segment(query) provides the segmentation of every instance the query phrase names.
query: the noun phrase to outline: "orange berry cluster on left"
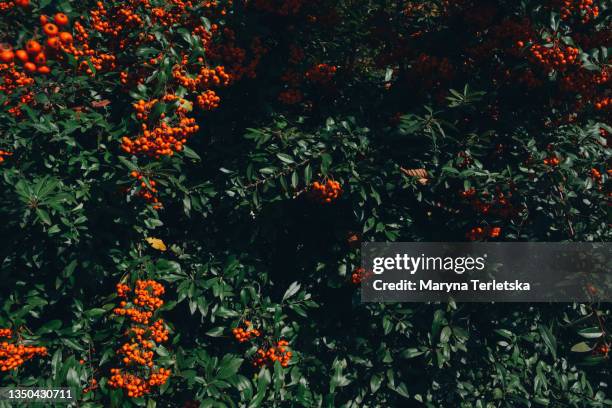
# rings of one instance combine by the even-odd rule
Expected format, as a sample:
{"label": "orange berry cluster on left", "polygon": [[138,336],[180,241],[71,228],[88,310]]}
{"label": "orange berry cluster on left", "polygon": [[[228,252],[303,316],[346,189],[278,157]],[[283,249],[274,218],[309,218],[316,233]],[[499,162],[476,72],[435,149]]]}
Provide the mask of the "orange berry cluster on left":
{"label": "orange berry cluster on left", "polygon": [[286,347],[290,344],[285,340],[281,340],[277,342],[276,347],[271,347],[267,349],[259,348],[256,353],[256,356],[252,364],[257,367],[261,367],[265,365],[272,365],[275,361],[279,361],[282,367],[287,367],[290,361],[293,354]]}
{"label": "orange berry cluster on left", "polygon": [[317,181],[312,184],[310,192],[311,198],[315,201],[323,204],[330,203],[336,200],[341,196],[343,191],[339,183],[339,182],[330,179],[325,183],[321,183]]}
{"label": "orange berry cluster on left", "polygon": [[[22,364],[36,356],[47,356],[47,349],[44,347],[26,346],[18,342],[16,343],[4,341],[0,343],[0,371],[4,372],[15,369],[22,365]],[[9,329],[0,329],[0,338],[4,338],[10,341],[13,337],[13,332]]]}
{"label": "orange berry cluster on left", "polygon": [[47,64],[48,58],[64,47],[72,43],[72,36],[69,32],[63,31],[61,33],[59,28],[68,24],[68,17],[62,13],[57,13],[54,17],[52,23],[48,17],[44,15],[40,17],[40,22],[42,26],[42,31],[47,35],[46,43],[42,44],[33,38],[26,42],[25,49],[20,49],[15,51],[9,50],[3,51],[1,57],[2,61],[9,63],[16,59],[22,64],[25,71],[31,73],[47,74],[51,71]]}
{"label": "orange berry cluster on left", "polygon": [[[30,88],[34,83],[34,79],[25,72],[18,70],[15,64],[15,53],[11,47],[4,44],[0,44],[0,92],[7,96],[14,96],[18,99],[18,103],[7,110],[13,116],[17,117],[21,115],[21,107],[30,103],[34,98],[34,94]],[[10,98],[6,98],[1,106],[9,106],[12,102]]]}
{"label": "orange berry cluster on left", "polygon": [[161,318],[150,324],[149,323],[156,310],[160,308],[164,303],[160,296],[165,293],[165,288],[159,283],[153,280],[137,280],[130,306],[128,300],[128,295],[132,290],[128,285],[119,283],[117,287],[117,295],[123,299],[120,303],[120,307],[114,309],[114,314],[121,316],[128,316],[132,323],[124,335],[129,339],[116,351],[123,366],[122,368],[112,368],[108,383],[110,387],[124,389],[129,397],[137,398],[150,393],[152,388],[165,384],[171,374],[171,370],[161,367],[156,367],[154,360],[154,350],[156,344],[160,344],[168,340],[169,331],[165,328],[165,323]]}
{"label": "orange berry cluster on left", "polygon": [[255,337],[261,336],[261,332],[257,329],[254,329],[252,323],[246,319],[244,322],[244,327],[237,327],[232,330],[233,335],[238,342],[242,343],[246,342]]}

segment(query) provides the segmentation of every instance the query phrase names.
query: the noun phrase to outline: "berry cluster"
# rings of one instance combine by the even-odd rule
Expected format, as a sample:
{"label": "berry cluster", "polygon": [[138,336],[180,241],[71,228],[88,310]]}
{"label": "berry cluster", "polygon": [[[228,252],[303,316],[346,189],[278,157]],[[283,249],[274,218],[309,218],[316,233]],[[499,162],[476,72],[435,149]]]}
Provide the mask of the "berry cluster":
{"label": "berry cluster", "polygon": [[138,398],[151,392],[152,387],[160,386],[166,383],[171,373],[169,369],[160,368],[156,371],[151,373],[148,380],[137,375],[133,374],[125,374],[119,369],[114,368],[110,370],[112,375],[107,384],[112,388],[121,388],[127,391],[128,397]]}
{"label": "berry cluster", "polygon": [[610,352],[610,346],[607,344],[603,344],[596,348],[596,353],[597,353],[604,356],[607,359]]}
{"label": "berry cluster", "polygon": [[604,97],[597,101],[594,105],[597,110],[600,110],[612,107],[612,98],[608,97]]}
{"label": "berry cluster", "polygon": [[[143,99],[132,105],[137,112],[136,117],[141,123],[142,134],[132,139],[125,135],[122,139],[122,148],[126,153],[147,155],[159,158],[161,156],[171,156],[176,152],[180,152],[189,137],[198,131],[199,127],[194,119],[186,116],[188,110],[185,106],[185,101],[173,94],[166,94],[160,99],[154,99],[146,103]],[[173,121],[163,113],[158,117],[153,119],[153,124],[147,124],[152,110],[158,103],[171,104],[175,106],[174,110]]]}
{"label": "berry cluster", "polygon": [[[93,76],[93,69],[99,70],[105,67],[115,68],[115,55],[96,52],[88,43],[89,34],[80,22],[75,23],[76,40],[68,30],[69,19],[64,13],[57,13],[52,17],[41,15],[39,19],[42,32],[46,35],[46,39],[41,43],[35,39],[27,41],[24,48],[15,51],[9,50],[3,51],[1,59],[7,62],[18,61],[23,65],[23,70],[31,74],[37,73],[45,75],[51,73],[47,61],[54,60],[59,62],[67,60],[65,55],[71,54],[79,63],[79,69]],[[79,47],[75,46],[75,42],[79,42]]]}
{"label": "berry cluster", "polygon": [[[262,347],[258,348],[253,359],[253,366],[258,367],[269,364],[274,364],[275,361],[279,361],[283,367],[287,367],[292,356],[292,352],[287,350],[289,343],[285,340],[276,341],[276,347],[268,347],[269,343],[268,340],[264,340]],[[253,325],[251,321],[245,320],[242,328],[240,325],[232,330],[234,337],[239,343],[244,343],[261,337],[262,335],[261,331],[253,328]]]}
{"label": "berry cluster", "polygon": [[212,69],[205,67],[200,68],[199,72],[193,76],[185,71],[185,67],[176,65],[172,71],[173,77],[179,85],[184,87],[192,92],[209,87],[216,86],[225,86],[229,85],[231,79],[230,75],[225,72],[225,68],[222,66],[217,66],[216,68]]}
{"label": "berry cluster", "polygon": [[580,108],[584,106],[588,103],[592,104],[598,111],[608,105],[600,95],[600,90],[604,90],[610,79],[610,72],[608,67],[602,67],[601,71],[591,71],[584,69],[579,69],[564,73],[560,80],[560,89],[565,92],[572,94],[578,94],[581,96],[578,100],[576,108]]}
{"label": "berry cluster", "polygon": [[476,213],[486,216],[489,215],[494,215],[503,218],[507,218],[515,216],[518,212],[511,200],[513,196],[513,192],[512,190],[505,192],[500,188],[496,187],[494,196],[485,191],[478,195],[474,188],[459,192],[460,197],[468,201],[469,204]]}
{"label": "berry cluster", "polygon": [[10,50],[3,51],[2,60],[6,62],[11,62],[15,59],[19,61],[23,66],[24,70],[29,73],[49,74],[50,69],[47,65],[48,56],[53,56],[60,49],[71,44],[73,40],[72,35],[66,31],[60,31],[60,26],[62,28],[68,24],[68,17],[62,13],[57,13],[53,18],[53,23],[47,16],[41,15],[40,20],[43,33],[48,37],[43,45],[34,39],[27,41],[25,45],[25,49],[18,49],[14,53]]}
{"label": "berry cluster", "polygon": [[488,237],[491,238],[496,238],[500,237],[501,233],[501,227],[473,227],[466,233],[466,238],[471,241],[477,241],[482,240]]}
{"label": "berry cluster", "polygon": [[579,52],[578,48],[557,43],[551,44],[549,43],[544,45],[534,44],[529,48],[533,60],[541,66],[546,72],[561,71],[565,71],[570,66],[576,63]]}
{"label": "berry cluster", "polygon": [[351,276],[351,282],[356,285],[360,284],[367,279],[372,276],[372,272],[367,272],[365,268],[361,267],[357,267],[353,272]]}
{"label": "berry cluster", "polygon": [[126,390],[128,397],[140,397],[151,392],[152,388],[165,384],[171,373],[168,369],[155,367],[154,358],[154,349],[156,345],[168,340],[168,331],[163,320],[159,319],[149,326],[149,322],[155,311],[161,307],[164,302],[160,297],[165,291],[164,286],[153,280],[137,280],[131,305],[128,304],[128,294],[131,290],[129,286],[121,283],[117,285],[117,295],[123,299],[120,303],[120,307],[114,309],[114,314],[121,316],[128,316],[131,321],[131,325],[125,334],[128,339],[116,352],[125,368],[112,368],[108,383],[111,388],[120,388]]}
{"label": "berry cluster", "polygon": [[[117,38],[122,34],[142,25],[144,20],[142,16],[137,13],[136,9],[138,1],[131,0],[125,2],[119,7],[107,9],[102,1],[96,2],[96,8],[90,11],[91,26],[95,30],[111,38]],[[125,46],[125,43],[120,43],[121,48]]]}
{"label": "berry cluster", "polygon": [[291,351],[287,350],[288,342],[284,340],[277,341],[276,347],[271,347],[266,349],[260,348],[257,350],[255,360],[254,358],[253,365],[256,367],[261,367],[265,365],[273,365],[275,361],[279,361],[282,367],[287,367],[291,359],[292,355]]}
{"label": "berry cluster", "polygon": [[[40,15],[40,32],[45,36],[44,41],[31,39],[22,50],[0,48],[0,91],[11,94],[34,83],[31,74],[50,74],[49,61],[68,63],[68,59],[77,61],[78,70],[93,76],[100,70],[113,70],[120,64],[119,80],[123,84],[141,84],[148,78],[159,63],[176,56],[177,60],[173,61],[173,79],[168,82],[165,94],[147,102],[139,101],[135,107],[139,121],[139,136],[124,136],[120,147],[127,153],[153,157],[170,156],[181,150],[188,137],[200,129],[194,119],[186,116],[194,104],[204,110],[213,110],[219,106],[220,98],[210,87],[226,86],[243,76],[255,77],[255,70],[266,50],[260,38],[256,37],[251,40],[250,50],[238,46],[235,33],[230,29],[220,30],[216,23],[209,28],[202,25],[199,11],[211,17],[226,15],[225,6],[216,1],[195,2],[180,0],[172,0],[161,6],[147,0],[129,0],[120,4],[100,1],[95,2],[87,17],[81,17],[69,30],[69,17],[60,12],[51,17]],[[173,42],[171,27],[180,26],[201,37],[206,51],[206,58],[190,54],[190,50],[178,51],[174,56],[164,52],[144,61],[134,57],[137,50],[146,44],[161,40],[150,32],[140,29],[146,24],[163,28],[162,36]],[[176,105],[174,109],[154,118],[149,115],[158,102]],[[19,107],[34,100],[34,94],[30,92],[22,95],[18,106],[10,110],[17,117],[21,112]],[[0,10],[7,10],[18,4],[26,7],[27,1],[0,1]],[[189,101],[177,97],[173,94],[180,85],[193,94],[185,96]],[[227,62],[230,67],[228,73],[222,65],[210,67],[209,61]],[[154,191],[145,191],[141,194],[148,200],[154,201]]]}
{"label": "berry cluster", "polygon": [[321,183],[317,181],[312,184],[310,192],[310,196],[313,201],[318,202],[323,204],[331,202],[337,200],[341,196],[343,191],[339,183],[339,182],[330,179],[325,183]]}
{"label": "berry cluster", "polygon": [[602,177],[601,172],[595,168],[592,168],[590,172],[590,176],[591,176],[593,180],[600,181]]}
{"label": "berry cluster", "polygon": [[330,83],[333,79],[337,71],[337,67],[332,65],[324,64],[317,64],[306,72],[305,75],[306,78],[313,83],[321,85],[326,85]]}
{"label": "berry cluster", "polygon": [[579,17],[582,23],[586,23],[599,16],[599,7],[594,4],[593,0],[563,0],[560,11],[561,19],[565,20],[569,20],[573,16]]}
{"label": "berry cluster", "polygon": [[246,320],[244,322],[244,327],[237,327],[232,330],[232,332],[236,340],[241,343],[247,342],[253,338],[258,337],[262,334],[258,329],[254,329],[252,323]]}
{"label": "berry cluster", "polygon": [[[8,63],[0,63],[0,92],[7,96],[13,96],[18,99],[17,104],[11,107],[8,112],[15,117],[21,116],[21,107],[28,104],[34,100],[34,93],[30,88],[34,83],[34,79],[24,72],[17,70],[13,61]],[[15,57],[10,47],[4,48],[0,45],[0,61],[5,62],[10,61]],[[7,97],[1,105],[8,106],[11,104],[11,100]]]}
{"label": "berry cluster", "polygon": [[6,11],[11,9],[15,7],[27,8],[30,4],[30,0],[10,0],[8,1],[0,1],[0,11]]}
{"label": "berry cluster", "polygon": [[554,156],[550,156],[550,157],[543,159],[543,163],[548,166],[554,167],[560,164],[560,160],[558,157]]}
{"label": "berry cluster", "polygon": [[[153,315],[154,311],[163,305],[163,301],[159,296],[164,295],[164,286],[152,280],[137,280],[134,292],[136,296],[132,302],[136,307],[128,307],[128,302],[124,300],[120,302],[120,307],[113,310],[115,314],[121,316],[129,316],[132,322],[145,325],[149,325],[149,320]],[[126,284],[117,284],[117,292],[118,296],[127,299],[127,294],[131,289]]]}
{"label": "berry cluster", "polygon": [[94,378],[92,378],[89,382],[88,386],[87,386],[83,389],[83,393],[86,394],[97,389],[98,389],[99,386],[97,380]]}
{"label": "berry cluster", "polygon": [[[47,349],[44,347],[26,346],[20,343],[17,344],[6,341],[0,342],[0,371],[3,372],[15,369],[27,361],[36,356],[47,356]],[[0,338],[5,338],[8,340],[12,339],[13,335],[12,330],[8,329],[0,329]]]}
{"label": "berry cluster", "polygon": [[219,37],[217,41],[211,42],[207,48],[207,54],[213,61],[218,61],[224,65],[231,76],[231,81],[237,81],[244,77],[251,78],[256,78],[256,69],[259,65],[263,57],[268,51],[259,37],[254,37],[248,47],[248,49],[238,45],[236,39],[236,33],[227,27],[214,33]]}
{"label": "berry cluster", "polygon": [[219,107],[220,99],[215,92],[211,90],[208,90],[197,96],[197,104],[200,109],[208,111],[213,110]]}
{"label": "berry cluster", "polygon": [[138,196],[142,197],[145,200],[153,205],[153,209],[161,209],[162,205],[157,196],[158,191],[156,187],[157,183],[152,179],[148,178],[148,184],[144,179],[144,175],[137,171],[131,171],[130,176],[138,180],[141,183],[137,186],[138,190]]}

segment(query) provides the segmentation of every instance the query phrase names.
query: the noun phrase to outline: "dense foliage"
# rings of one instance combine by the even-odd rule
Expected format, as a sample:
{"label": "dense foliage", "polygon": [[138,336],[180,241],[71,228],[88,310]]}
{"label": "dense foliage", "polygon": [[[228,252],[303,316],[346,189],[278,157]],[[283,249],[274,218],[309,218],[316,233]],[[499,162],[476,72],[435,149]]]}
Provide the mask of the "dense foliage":
{"label": "dense foliage", "polygon": [[345,0],[81,0],[4,0],[0,2],[0,233],[0,386],[73,387],[81,407],[134,406],[432,407],[611,406],[609,345],[612,341],[612,308],[607,304],[361,304],[358,285],[367,273],[359,266],[361,241],[608,241],[610,237],[610,23],[610,5],[602,0],[449,1]]}

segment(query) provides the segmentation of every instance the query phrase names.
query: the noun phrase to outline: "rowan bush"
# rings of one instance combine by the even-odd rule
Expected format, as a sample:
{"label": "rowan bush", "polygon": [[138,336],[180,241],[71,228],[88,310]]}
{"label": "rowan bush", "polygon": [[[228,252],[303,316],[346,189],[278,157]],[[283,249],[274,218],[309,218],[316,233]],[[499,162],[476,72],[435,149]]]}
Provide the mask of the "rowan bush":
{"label": "rowan bush", "polygon": [[494,1],[490,0],[432,1],[131,0],[0,1],[0,272],[0,386],[71,387],[80,407],[180,406],[473,407],[517,406],[602,407],[610,405],[611,307],[604,303],[548,304],[360,303],[360,284],[374,275],[361,266],[360,243],[380,241],[572,241],[607,242],[610,238],[610,4],[599,0]]}

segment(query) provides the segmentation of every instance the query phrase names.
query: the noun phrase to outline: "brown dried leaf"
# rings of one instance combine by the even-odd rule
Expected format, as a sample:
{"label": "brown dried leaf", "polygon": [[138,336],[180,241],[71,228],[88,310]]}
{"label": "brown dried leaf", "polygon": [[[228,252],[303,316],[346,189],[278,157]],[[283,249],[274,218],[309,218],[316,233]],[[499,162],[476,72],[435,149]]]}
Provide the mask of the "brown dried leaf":
{"label": "brown dried leaf", "polygon": [[97,108],[101,108],[107,106],[111,103],[110,100],[106,99],[98,101],[96,101],[92,102],[91,105],[92,107]]}
{"label": "brown dried leaf", "polygon": [[428,183],[429,179],[426,169],[422,168],[414,169],[406,169],[402,167],[399,169],[405,174],[408,176],[412,177],[416,177],[419,179],[417,180],[421,185],[425,185]]}

